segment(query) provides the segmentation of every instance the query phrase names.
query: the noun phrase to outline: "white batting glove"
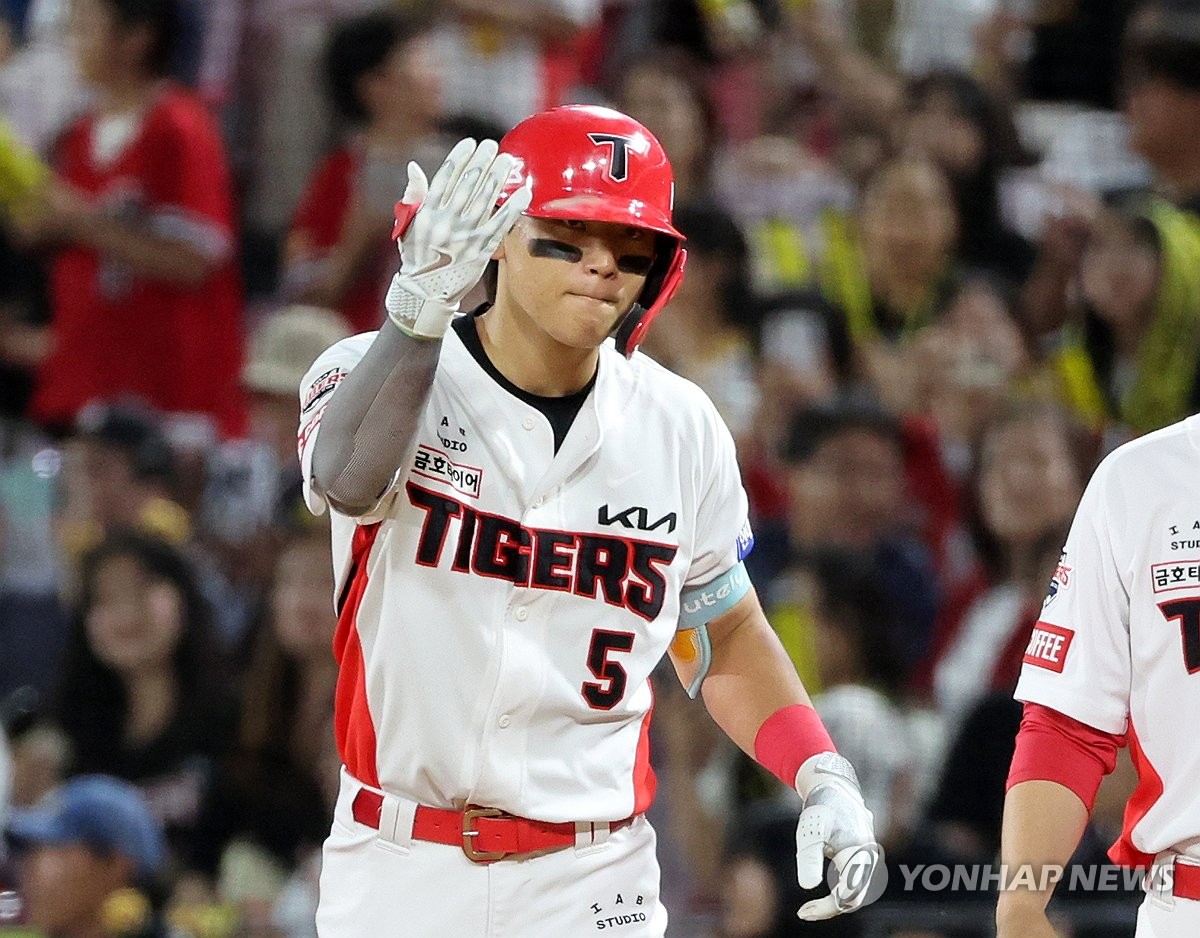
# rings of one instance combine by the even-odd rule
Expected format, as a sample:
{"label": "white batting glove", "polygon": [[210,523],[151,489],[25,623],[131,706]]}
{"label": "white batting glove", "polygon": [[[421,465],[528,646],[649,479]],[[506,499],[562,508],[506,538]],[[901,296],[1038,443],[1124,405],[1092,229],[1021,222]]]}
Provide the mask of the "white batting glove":
{"label": "white batting glove", "polygon": [[805,803],[797,827],[797,874],[799,885],[807,889],[815,888],[822,880],[824,858],[831,858],[839,876],[829,895],[805,903],[797,913],[800,919],[808,921],[824,920],[862,906],[876,868],[883,859],[882,850],[875,839],[872,814],[865,806],[854,770],[845,758],[833,752],[824,752],[810,757],[803,764],[796,775],[796,788]]}
{"label": "white batting glove", "polygon": [[391,284],[384,303],[390,318],[407,334],[422,339],[440,339],[444,334],[462,299],[480,279],[493,252],[530,202],[529,187],[515,191],[498,210],[495,204],[514,166],[515,158],[508,154],[497,155],[498,145],[493,139],[477,143],[468,137],[457,143],[429,183],[417,163],[408,163],[408,184],[401,202],[409,206],[420,205],[398,241],[402,265]]}

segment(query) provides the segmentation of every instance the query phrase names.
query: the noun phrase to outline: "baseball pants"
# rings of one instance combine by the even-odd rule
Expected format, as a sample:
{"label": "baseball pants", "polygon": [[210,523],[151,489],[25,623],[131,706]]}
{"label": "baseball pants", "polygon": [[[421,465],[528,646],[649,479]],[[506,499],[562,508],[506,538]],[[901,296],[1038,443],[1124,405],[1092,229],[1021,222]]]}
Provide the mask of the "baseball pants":
{"label": "baseball pants", "polygon": [[[1175,896],[1174,877],[1152,877],[1147,884],[1147,894],[1138,912],[1135,938],[1192,938],[1200,935],[1200,900]],[[1195,866],[1193,862],[1176,859],[1175,871],[1180,870],[1180,862],[1186,863],[1190,868]],[[1160,855],[1158,862],[1164,861]]]}
{"label": "baseball pants", "polygon": [[389,808],[400,819],[390,837],[354,820],[351,804],[362,785],[343,771],[331,832],[324,845],[316,925],[320,938],[355,938],[377,934],[397,938],[570,938],[597,933],[622,938],[664,938],[668,915],[659,900],[659,878],[655,832],[644,816],[617,830],[581,839],[575,846],[531,858],[479,864],[468,859],[461,849],[411,838],[412,803],[389,795]]}
{"label": "baseball pants", "polygon": [[1200,935],[1200,901],[1169,897],[1165,898],[1149,895],[1139,908],[1135,938],[1193,938]]}

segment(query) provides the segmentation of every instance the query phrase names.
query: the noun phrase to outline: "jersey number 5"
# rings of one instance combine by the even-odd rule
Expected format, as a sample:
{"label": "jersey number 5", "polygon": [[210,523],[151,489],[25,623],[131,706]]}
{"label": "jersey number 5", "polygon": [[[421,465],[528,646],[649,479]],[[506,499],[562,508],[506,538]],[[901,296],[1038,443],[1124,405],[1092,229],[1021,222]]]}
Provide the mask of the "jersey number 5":
{"label": "jersey number 5", "polygon": [[1200,598],[1187,598],[1160,603],[1159,607],[1165,617],[1170,621],[1179,619],[1182,635],[1184,661],[1189,674],[1200,673]]}
{"label": "jersey number 5", "polygon": [[610,654],[616,652],[629,652],[633,647],[635,635],[631,633],[594,629],[588,655],[588,668],[599,681],[583,683],[581,693],[592,709],[611,710],[623,697],[627,683],[627,674],[622,664],[609,658]]}

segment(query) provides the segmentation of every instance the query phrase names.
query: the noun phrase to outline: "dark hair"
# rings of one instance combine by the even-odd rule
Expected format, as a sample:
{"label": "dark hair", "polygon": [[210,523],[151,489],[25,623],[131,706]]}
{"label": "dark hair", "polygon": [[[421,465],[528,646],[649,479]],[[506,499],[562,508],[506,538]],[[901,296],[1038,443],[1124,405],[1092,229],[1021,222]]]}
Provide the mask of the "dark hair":
{"label": "dark hair", "polygon": [[432,27],[423,5],[406,12],[380,10],[341,21],[334,28],[325,51],[324,68],[328,90],[334,107],[343,118],[353,122],[362,122],[370,117],[359,95],[358,84],[363,77],[382,66],[395,49],[426,33]]}
{"label": "dark hair", "polygon": [[803,563],[819,585],[815,611],[822,620],[851,636],[857,648],[865,680],[890,696],[898,692],[905,675],[903,660],[896,647],[897,628],[892,604],[883,585],[884,575],[870,555],[834,548],[820,548],[807,556]]}
{"label": "dark hair", "polygon": [[96,578],[106,562],[118,558],[131,558],[153,578],[169,583],[181,595],[183,624],[172,662],[180,703],[177,715],[205,737],[217,728],[208,722],[227,696],[220,690],[216,651],[209,606],[201,594],[195,573],[182,553],[158,538],[129,530],[113,534],[85,556],[81,567],[81,592],[78,611],[66,646],[55,715],[76,746],[75,761],[77,771],[111,771],[115,742],[121,739],[128,705],[125,689],[118,674],[96,656],[87,634],[87,617],[96,600]]}
{"label": "dark hair", "polygon": [[175,455],[162,428],[159,415],[139,401],[125,399],[117,402],[94,402],[85,406],[77,415],[76,426],[81,438],[91,440],[120,450],[126,455],[135,478],[143,481],[160,480],[169,486],[175,479]]}
{"label": "dark hair", "polygon": [[[997,580],[1010,576],[1009,561],[1000,542],[992,533],[985,520],[980,490],[985,446],[992,435],[1011,425],[1038,420],[1049,420],[1056,424],[1064,439],[1065,446],[1082,486],[1088,479],[1097,461],[1099,441],[1061,405],[1046,401],[1016,400],[1009,402],[980,429],[973,443],[973,460],[967,484],[964,511],[965,524],[980,559],[989,576]],[[1057,537],[1057,527],[1052,531]]]}
{"label": "dark hair", "polygon": [[[702,132],[708,145],[702,147],[695,170],[697,178],[706,184],[710,176],[715,149],[712,144],[720,139],[722,130],[717,108],[706,84],[706,74],[702,63],[680,46],[655,46],[629,62],[619,78],[618,87],[614,88],[611,97],[620,102],[618,106],[623,110],[621,87],[630,75],[639,70],[646,70],[681,82],[699,110]],[[677,175],[683,167],[675,167]]]}
{"label": "dark hair", "polygon": [[467,112],[444,116],[438,123],[438,130],[448,138],[455,139],[470,137],[476,140],[492,139],[499,142],[507,131],[504,125],[497,122],[490,117]]}
{"label": "dark hair", "polygon": [[[270,751],[285,759],[294,742],[291,732],[295,717],[300,676],[299,665],[286,650],[273,624],[273,602],[267,602],[261,610],[261,617],[249,656],[249,666],[244,677],[242,698],[245,706],[240,716],[238,744],[246,751]],[[327,554],[329,550],[328,527],[313,526],[293,531],[275,552],[276,571],[271,578],[277,577],[279,563],[289,552],[315,548]]]}
{"label": "dark hair", "polygon": [[[306,726],[303,735],[296,734],[305,682],[301,664],[284,647],[273,624],[271,609],[265,607],[250,654],[250,663],[242,679],[242,705],[233,745],[219,764],[216,795],[206,818],[197,858],[202,869],[213,872],[219,867],[220,853],[228,839],[236,835],[247,836],[286,863],[292,863],[302,845],[318,846],[328,831],[327,806],[320,783],[322,766],[310,755],[324,737],[324,727]],[[327,556],[329,548],[328,529],[312,528],[295,533],[279,550],[276,561],[292,550],[316,548]],[[333,717],[334,687],[330,684],[327,716]]]}
{"label": "dark hair", "polygon": [[1159,78],[1191,92],[1200,92],[1200,4],[1192,0],[1152,0],[1141,5],[1130,22],[1122,44],[1121,59],[1126,81],[1135,81],[1142,77]]}
{"label": "dark hair", "polygon": [[739,325],[747,325],[742,315],[748,306],[746,300],[750,294],[749,253],[747,242],[740,228],[729,213],[709,202],[682,203],[673,211],[673,224],[685,236],[687,249],[692,256],[705,255],[719,257],[726,262],[728,269],[726,280],[719,286],[726,320]]}
{"label": "dark hair", "polygon": [[183,25],[182,16],[178,0],[103,0],[112,12],[119,26],[128,29],[145,26],[153,32],[153,38],[144,64],[147,70],[156,77],[169,74],[179,44]]}
{"label": "dark hair", "polygon": [[805,462],[828,440],[842,433],[854,430],[863,430],[884,439],[903,453],[904,443],[903,429],[898,418],[874,404],[867,402],[837,400],[830,403],[803,407],[792,415],[780,454],[783,461],[792,465]]}
{"label": "dark hair", "polygon": [[937,69],[911,80],[907,87],[908,108],[912,112],[934,95],[943,94],[949,97],[960,114],[978,129],[982,139],[982,154],[978,166],[964,174],[946,171],[960,219],[959,252],[968,263],[984,265],[995,262],[1003,239],[1004,224],[1000,206],[999,183],[1002,170],[1009,165],[1023,165],[1032,161],[1030,155],[1023,148],[1010,110],[971,75],[952,69]]}

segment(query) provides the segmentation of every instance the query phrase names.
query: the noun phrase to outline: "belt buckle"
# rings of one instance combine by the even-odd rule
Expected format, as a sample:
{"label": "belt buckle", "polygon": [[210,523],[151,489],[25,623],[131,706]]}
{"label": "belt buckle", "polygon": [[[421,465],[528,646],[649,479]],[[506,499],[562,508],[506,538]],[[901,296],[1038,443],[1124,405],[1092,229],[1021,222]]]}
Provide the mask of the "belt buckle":
{"label": "belt buckle", "polygon": [[469,860],[475,863],[488,863],[503,859],[509,854],[504,851],[480,851],[475,848],[474,839],[479,833],[474,826],[477,819],[482,818],[496,818],[504,816],[505,812],[500,809],[468,806],[462,816],[462,848],[465,855]]}

